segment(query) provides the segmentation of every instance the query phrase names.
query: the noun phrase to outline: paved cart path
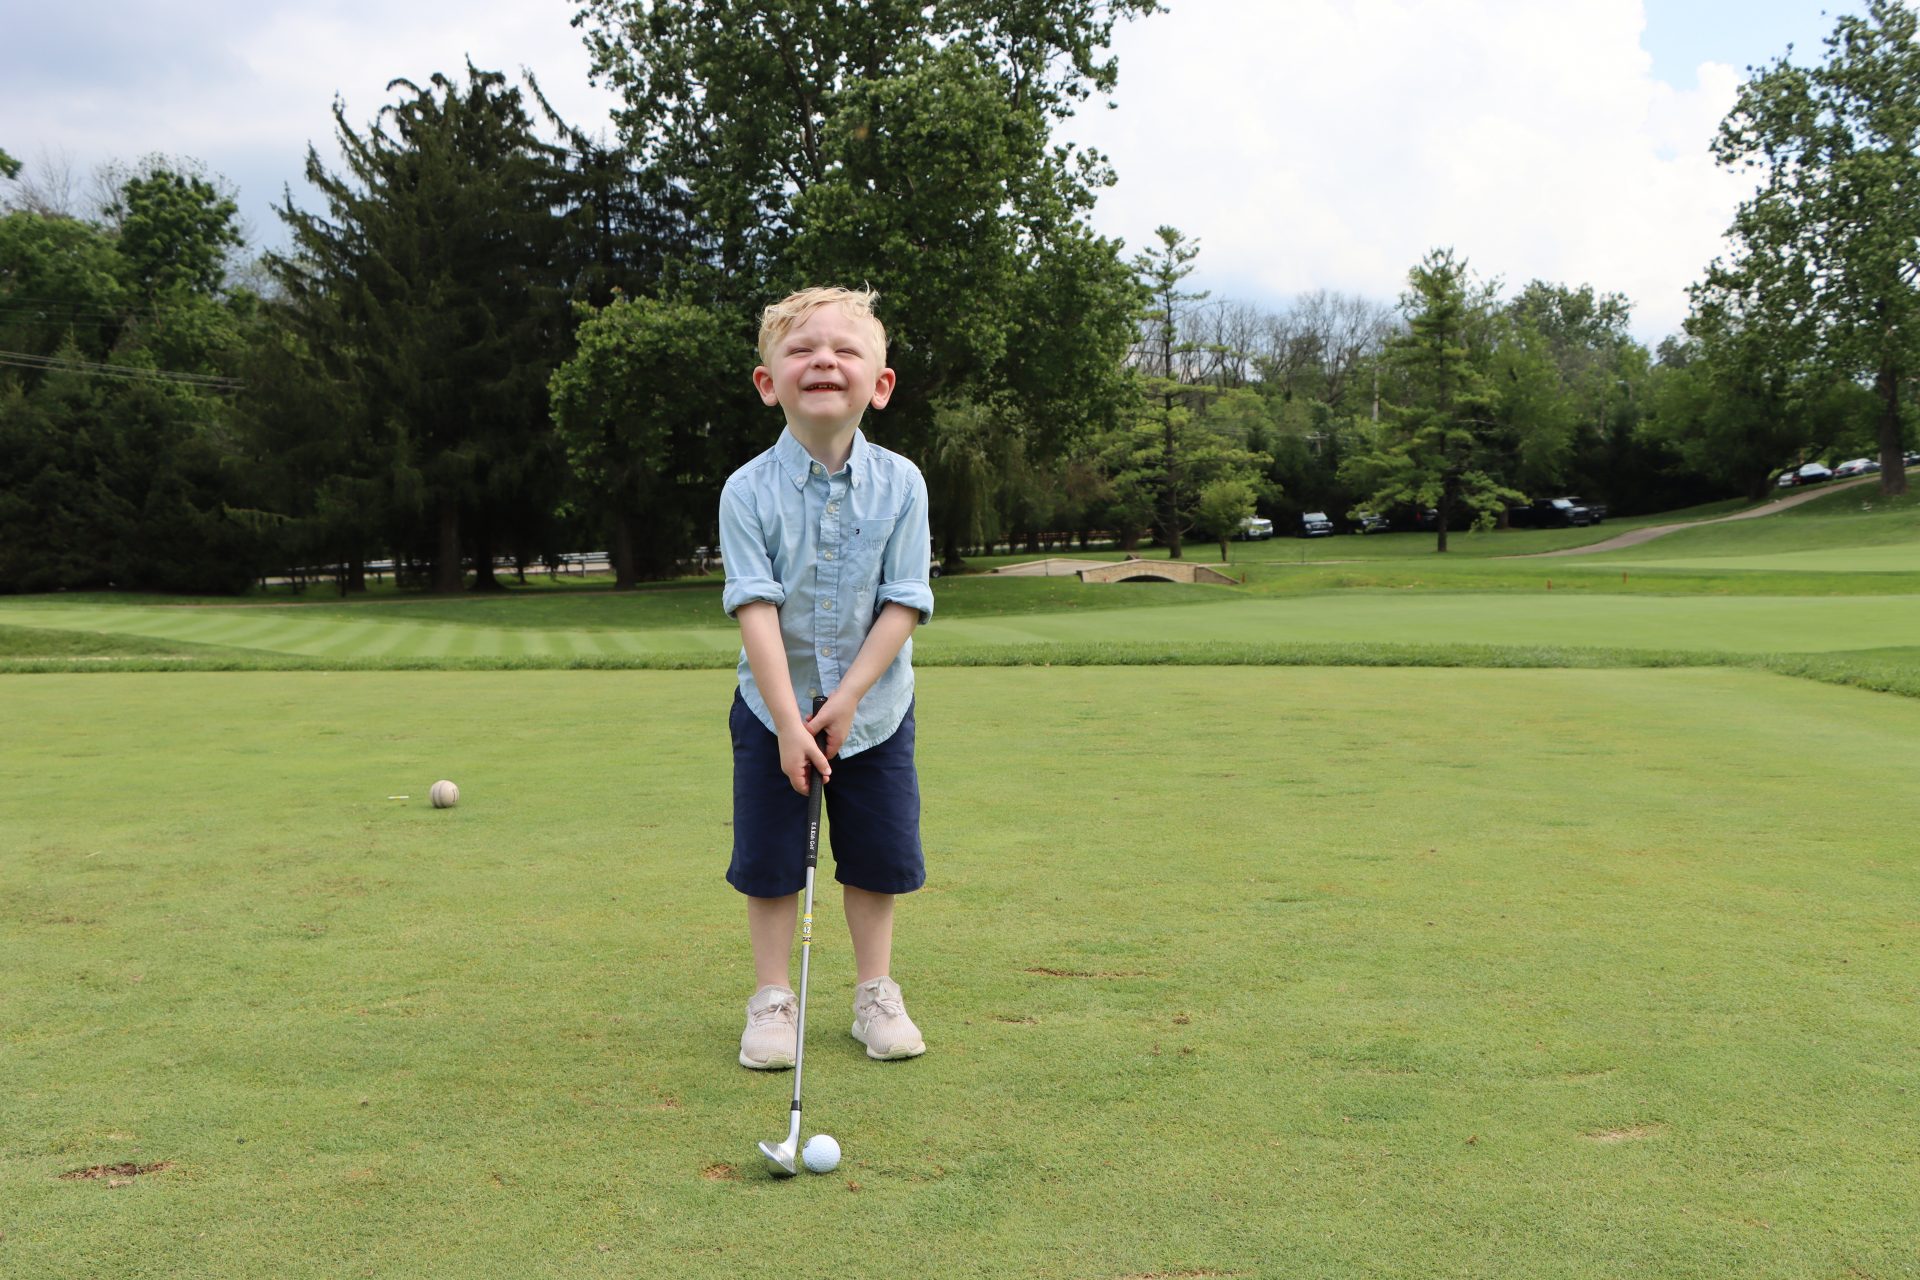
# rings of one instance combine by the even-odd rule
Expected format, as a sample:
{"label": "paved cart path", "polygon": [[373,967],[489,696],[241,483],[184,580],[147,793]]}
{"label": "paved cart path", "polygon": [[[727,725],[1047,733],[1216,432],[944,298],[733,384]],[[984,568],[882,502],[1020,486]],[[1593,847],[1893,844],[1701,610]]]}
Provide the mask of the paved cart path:
{"label": "paved cart path", "polygon": [[1585,555],[1614,551],[1644,543],[1679,530],[1712,524],[1769,516],[1836,491],[1857,487],[1878,479],[1878,475],[1866,475],[1823,485],[1772,501],[1755,508],[1731,515],[1703,520],[1673,523],[1638,528],[1594,544],[1552,551],[1500,558],[1540,558]]}

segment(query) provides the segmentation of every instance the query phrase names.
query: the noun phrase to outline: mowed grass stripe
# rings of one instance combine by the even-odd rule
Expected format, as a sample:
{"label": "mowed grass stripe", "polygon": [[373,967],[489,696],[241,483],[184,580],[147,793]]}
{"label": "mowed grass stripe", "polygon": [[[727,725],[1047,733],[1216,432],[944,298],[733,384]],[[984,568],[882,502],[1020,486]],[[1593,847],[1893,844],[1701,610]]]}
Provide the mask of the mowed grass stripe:
{"label": "mowed grass stripe", "polygon": [[[1602,595],[1546,590],[1544,573],[1540,591],[1529,594],[1352,592],[1280,598],[1206,598],[1206,603],[937,619],[915,635],[916,652],[928,659],[989,656],[997,649],[1018,647],[1024,661],[1036,647],[1100,645],[1478,645],[1565,649],[1594,648],[1723,653],[1809,653],[1906,647],[1920,631],[1920,595],[1687,597]],[[549,658],[562,653],[548,641],[551,630],[461,626],[438,622],[381,622],[372,608],[351,617],[300,615],[292,611],[212,610],[132,606],[121,608],[6,608],[0,616],[30,626],[134,635],[349,661],[363,658],[400,660]],[[581,650],[613,657],[682,655],[718,659],[738,649],[738,632],[730,626],[568,632]],[[1181,586],[1115,586],[1101,590],[1182,592]]]}

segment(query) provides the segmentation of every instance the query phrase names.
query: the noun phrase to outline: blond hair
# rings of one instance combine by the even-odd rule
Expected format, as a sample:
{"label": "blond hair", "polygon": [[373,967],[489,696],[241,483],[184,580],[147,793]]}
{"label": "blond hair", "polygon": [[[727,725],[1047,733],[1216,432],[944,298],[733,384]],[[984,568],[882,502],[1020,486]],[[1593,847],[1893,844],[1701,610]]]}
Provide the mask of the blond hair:
{"label": "blond hair", "polygon": [[879,295],[869,288],[815,287],[798,291],[763,309],[758,339],[758,349],[763,362],[770,360],[770,353],[785,335],[804,322],[814,312],[827,306],[839,306],[845,313],[870,323],[878,341],[878,361],[883,366],[885,362],[887,345],[886,329],[873,310]]}

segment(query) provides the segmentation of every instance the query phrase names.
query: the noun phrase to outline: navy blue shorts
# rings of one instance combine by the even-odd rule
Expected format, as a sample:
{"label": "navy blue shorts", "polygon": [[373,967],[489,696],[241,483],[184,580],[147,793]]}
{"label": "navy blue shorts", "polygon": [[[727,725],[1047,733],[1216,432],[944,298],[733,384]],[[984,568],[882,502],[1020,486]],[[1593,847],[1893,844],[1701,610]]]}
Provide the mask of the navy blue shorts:
{"label": "navy blue shorts", "polygon": [[[920,834],[920,798],[914,758],[915,722],[911,704],[900,726],[886,741],[833,762],[832,780],[824,786],[825,826],[838,882],[875,893],[900,894],[915,891],[926,882]],[[778,737],[758,720],[736,689],[729,717],[734,763],[734,844],[726,879],[735,889],[754,897],[776,898],[799,892],[804,887],[807,797],[795,792],[780,768]]]}

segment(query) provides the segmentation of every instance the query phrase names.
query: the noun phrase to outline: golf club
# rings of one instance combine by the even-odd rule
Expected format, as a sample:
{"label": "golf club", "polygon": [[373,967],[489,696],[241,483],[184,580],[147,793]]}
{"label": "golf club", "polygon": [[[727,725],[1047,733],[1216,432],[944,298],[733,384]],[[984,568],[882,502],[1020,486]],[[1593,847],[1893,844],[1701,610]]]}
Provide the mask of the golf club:
{"label": "golf club", "polygon": [[[775,1176],[792,1176],[798,1172],[799,1140],[801,1121],[801,1088],[805,1041],[806,1009],[815,880],[822,801],[822,784],[819,771],[810,767],[805,867],[804,907],[801,926],[801,972],[798,1000],[793,1085],[789,1134],[781,1144],[763,1141],[757,1145],[769,1164],[769,1173]],[[826,699],[815,696],[812,712],[817,715]],[[816,739],[824,752],[826,746],[826,736],[823,731]]]}

